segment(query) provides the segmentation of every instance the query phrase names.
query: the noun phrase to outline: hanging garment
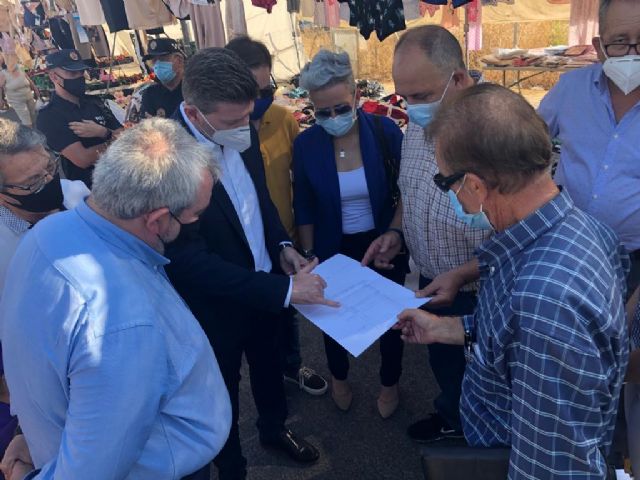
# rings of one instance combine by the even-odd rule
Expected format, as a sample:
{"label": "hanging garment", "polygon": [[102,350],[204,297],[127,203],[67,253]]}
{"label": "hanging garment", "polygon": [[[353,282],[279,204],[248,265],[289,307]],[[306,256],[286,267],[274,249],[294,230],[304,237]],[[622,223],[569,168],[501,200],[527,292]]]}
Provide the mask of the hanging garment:
{"label": "hanging garment", "polygon": [[80,17],[80,23],[85,26],[101,25],[107,23],[100,0],[76,0],[77,11]]}
{"label": "hanging garment", "polygon": [[277,4],[277,0],[251,0],[252,5],[257,6],[255,7],[265,8],[267,11],[267,13],[272,13],[272,8]]}
{"label": "hanging garment", "polygon": [[161,0],[124,0],[124,5],[128,24],[130,29],[139,29],[143,30],[156,28],[174,23],[174,17],[170,11]]}
{"label": "hanging garment", "polygon": [[190,7],[190,15],[195,36],[196,44],[199,49],[210,47],[223,47],[226,45],[225,32],[219,4],[198,5],[192,4]]}
{"label": "hanging garment", "polygon": [[314,24],[322,27],[331,28],[337,28],[340,24],[340,7],[336,0],[326,0],[322,1],[316,0],[315,4],[314,19]]}
{"label": "hanging garment", "polygon": [[9,33],[0,33],[0,47],[3,54],[16,54],[16,45],[14,40]]}
{"label": "hanging garment", "polygon": [[478,51],[482,49],[482,5],[480,0],[474,0],[465,6],[467,14],[466,13],[469,24],[469,30],[467,36],[467,47],[469,51]]}
{"label": "hanging garment", "polygon": [[226,16],[227,42],[239,36],[248,35],[248,33],[245,15],[244,5],[242,0],[226,0]]}
{"label": "hanging garment", "polygon": [[95,26],[85,27],[90,40],[90,42],[96,56],[99,57],[110,57],[110,48],[103,27],[99,25],[100,26]]}
{"label": "hanging garment", "polygon": [[342,3],[348,3],[350,10],[350,25],[358,28],[362,36],[367,40],[370,36],[374,29],[380,42],[388,36],[395,32],[406,29],[402,0],[338,0]]}
{"label": "hanging garment", "polygon": [[[451,0],[451,4],[453,8],[457,8],[471,2],[473,0]],[[447,5],[449,4],[449,0],[420,0],[423,2],[434,5]]]}
{"label": "hanging garment", "polygon": [[11,16],[13,9],[12,7],[4,6],[0,5],[0,32],[11,32],[12,28]]}
{"label": "hanging garment", "polygon": [[46,16],[44,9],[42,5],[39,1],[23,3],[24,22],[25,26],[29,28],[43,28],[47,25]]}
{"label": "hanging garment", "polygon": [[110,32],[115,32],[129,29],[128,21],[125,8],[124,1],[122,0],[99,0]]}
{"label": "hanging garment", "polygon": [[569,27],[569,45],[581,45],[590,44],[593,37],[598,36],[599,24],[598,18],[599,8],[599,4],[598,0],[571,1]]}
{"label": "hanging garment", "polygon": [[13,75],[6,70],[2,70],[0,74],[4,77],[5,81],[4,88],[6,98],[8,103],[15,111],[23,125],[32,126],[35,119],[35,103],[30,84],[25,74],[19,65],[17,75]]}
{"label": "hanging garment", "polygon": [[301,5],[300,0],[287,0],[287,11],[290,13],[300,13],[301,9]]}
{"label": "hanging garment", "polygon": [[441,26],[447,29],[455,28],[460,26],[460,21],[458,11],[453,8],[449,7],[442,8],[442,13]]}
{"label": "hanging garment", "polygon": [[420,12],[423,17],[427,14],[427,11],[432,19],[434,17],[436,12],[440,9],[440,6],[425,3],[425,2],[421,1],[420,4]]}
{"label": "hanging garment", "polygon": [[189,18],[189,4],[188,0],[163,0],[163,1],[172,14],[179,19],[183,20]]}
{"label": "hanging garment", "polygon": [[58,8],[64,10],[68,13],[72,12],[75,10],[74,8],[71,0],[55,0],[55,3]]}
{"label": "hanging garment", "polygon": [[314,16],[315,4],[315,0],[301,0],[300,11],[300,15],[303,17],[307,17],[309,18]]}
{"label": "hanging garment", "polygon": [[59,17],[54,17],[49,19],[49,26],[55,45],[60,49],[75,49],[75,45],[69,24],[63,19]]}
{"label": "hanging garment", "polygon": [[405,19],[405,21],[410,21],[418,19],[422,17],[422,15],[420,12],[420,6],[421,2],[418,0],[402,0]]}

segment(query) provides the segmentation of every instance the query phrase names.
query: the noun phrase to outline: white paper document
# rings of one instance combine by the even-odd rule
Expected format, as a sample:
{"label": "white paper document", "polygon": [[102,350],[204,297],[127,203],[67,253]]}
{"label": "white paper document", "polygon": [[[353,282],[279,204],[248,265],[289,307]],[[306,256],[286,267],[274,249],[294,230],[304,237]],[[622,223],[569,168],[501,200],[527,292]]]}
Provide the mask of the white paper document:
{"label": "white paper document", "polygon": [[414,292],[383,277],[368,267],[362,267],[360,263],[346,256],[338,254],[320,264],[314,271],[326,281],[325,297],[341,304],[339,308],[317,305],[293,305],[299,312],[341,345],[356,358],[390,328],[397,320],[397,315],[406,308],[417,308],[430,300],[416,298]]}

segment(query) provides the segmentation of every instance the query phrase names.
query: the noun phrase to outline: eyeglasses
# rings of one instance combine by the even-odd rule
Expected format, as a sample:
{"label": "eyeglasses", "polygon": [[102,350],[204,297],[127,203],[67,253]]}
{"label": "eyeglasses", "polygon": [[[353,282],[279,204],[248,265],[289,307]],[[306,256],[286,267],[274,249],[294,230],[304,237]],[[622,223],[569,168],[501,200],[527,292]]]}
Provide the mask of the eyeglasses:
{"label": "eyeglasses", "polygon": [[636,55],[640,55],[640,43],[633,43],[629,44],[619,43],[612,43],[604,46],[605,51],[608,56],[612,57],[616,57],[625,56],[630,54],[632,47],[634,50]]}
{"label": "eyeglasses", "polygon": [[440,173],[434,174],[433,180],[435,184],[442,192],[447,193],[455,183],[463,178],[466,174],[463,172],[459,172],[453,174],[449,176],[445,176]]}
{"label": "eyeglasses", "polygon": [[351,104],[340,104],[332,107],[323,108],[315,110],[315,117],[318,119],[326,119],[330,118],[333,112],[337,116],[349,113],[351,112],[353,108]]}
{"label": "eyeglasses", "polygon": [[40,192],[50,180],[49,176],[52,178],[58,173],[60,165],[60,158],[59,154],[48,150],[49,160],[45,169],[45,175],[44,175],[34,182],[28,185],[19,185],[5,184],[2,189],[13,189],[28,192],[32,194],[35,194]]}
{"label": "eyeglasses", "polygon": [[270,78],[270,84],[269,86],[259,90],[258,93],[258,98],[268,98],[274,96],[275,92],[276,92],[278,87],[276,82],[272,75]]}

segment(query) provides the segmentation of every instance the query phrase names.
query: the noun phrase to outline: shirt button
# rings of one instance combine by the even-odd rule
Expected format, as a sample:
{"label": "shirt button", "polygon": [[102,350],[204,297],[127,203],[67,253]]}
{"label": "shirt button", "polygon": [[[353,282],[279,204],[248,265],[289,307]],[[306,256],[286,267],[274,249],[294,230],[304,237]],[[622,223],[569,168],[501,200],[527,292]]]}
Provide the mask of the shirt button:
{"label": "shirt button", "polygon": [[490,267],[490,275],[493,275],[495,271],[495,267],[491,266],[493,267]]}
{"label": "shirt button", "polygon": [[604,170],[608,170],[609,166],[608,165],[604,165]]}
{"label": "shirt button", "polygon": [[598,195],[596,194],[594,194],[593,197],[593,199],[598,199]]}
{"label": "shirt button", "polygon": [[614,139],[618,139],[619,138],[619,134],[614,134],[613,137]]}

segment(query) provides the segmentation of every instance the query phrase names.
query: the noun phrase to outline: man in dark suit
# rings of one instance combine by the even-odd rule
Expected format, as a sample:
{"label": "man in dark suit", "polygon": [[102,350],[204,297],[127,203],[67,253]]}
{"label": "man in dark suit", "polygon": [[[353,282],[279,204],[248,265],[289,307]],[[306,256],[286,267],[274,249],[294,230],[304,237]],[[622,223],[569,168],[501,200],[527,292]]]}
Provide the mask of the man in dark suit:
{"label": "man in dark suit", "polygon": [[250,370],[251,387],[259,416],[257,424],[262,444],[282,450],[299,462],[314,462],[320,455],[314,447],[285,428],[287,409],[277,344],[277,324],[279,313],[291,303],[337,304],[324,298],[325,281],[311,272],[317,262],[308,263],[293,247],[268,193],[257,133],[249,124],[249,115],[252,111],[258,88],[251,72],[234,53],[223,49],[211,48],[199,51],[188,61],[183,82],[184,101],[173,116],[199,141],[209,146],[221,169],[221,180],[214,186],[210,205],[193,228],[188,228],[166,252],[173,262],[167,270],[174,284],[199,320],[213,347],[231,398],[233,412],[232,427],[228,441],[214,462],[218,468],[220,480],[246,478],[246,461],[241,452],[238,428],[238,389],[242,353],[246,355]]}

